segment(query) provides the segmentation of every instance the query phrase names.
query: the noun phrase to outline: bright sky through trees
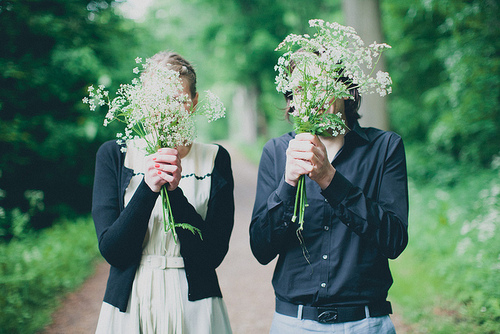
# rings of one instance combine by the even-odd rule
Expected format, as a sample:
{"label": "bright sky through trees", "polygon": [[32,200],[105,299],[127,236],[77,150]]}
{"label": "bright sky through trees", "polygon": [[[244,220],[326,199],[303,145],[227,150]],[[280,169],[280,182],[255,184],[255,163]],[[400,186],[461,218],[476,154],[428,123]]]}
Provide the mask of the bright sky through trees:
{"label": "bright sky through trees", "polygon": [[128,0],[119,5],[119,9],[125,17],[139,21],[143,21],[148,9],[152,4],[155,0]]}

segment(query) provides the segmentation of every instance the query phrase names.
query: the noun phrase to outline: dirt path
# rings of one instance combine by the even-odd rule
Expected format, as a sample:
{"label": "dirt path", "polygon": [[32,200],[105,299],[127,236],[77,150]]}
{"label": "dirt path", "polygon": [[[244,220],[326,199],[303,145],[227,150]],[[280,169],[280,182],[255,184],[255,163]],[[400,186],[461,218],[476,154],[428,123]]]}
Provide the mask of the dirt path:
{"label": "dirt path", "polygon": [[[268,333],[274,310],[274,294],[271,284],[271,279],[274,266],[274,262],[264,266],[260,265],[251,254],[249,243],[248,230],[255,193],[255,188],[257,173],[257,167],[249,163],[235,150],[227,146],[232,158],[232,164],[235,182],[235,200],[236,204],[235,225],[230,243],[229,252],[221,266],[217,270],[221,287],[227,307],[234,334],[257,334]],[[94,333],[105,287],[109,267],[106,262],[101,262],[96,269],[96,273],[77,291],[69,295],[64,301],[61,307],[53,316],[53,323],[40,333],[45,334],[79,334]],[[399,334],[407,333],[407,329],[396,314],[392,317]]]}

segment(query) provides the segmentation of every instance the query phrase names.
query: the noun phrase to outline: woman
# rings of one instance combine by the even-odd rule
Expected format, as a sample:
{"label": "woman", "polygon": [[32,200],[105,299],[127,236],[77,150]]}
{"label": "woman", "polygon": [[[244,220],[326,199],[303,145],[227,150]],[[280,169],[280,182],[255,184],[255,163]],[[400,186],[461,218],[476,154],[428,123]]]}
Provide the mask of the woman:
{"label": "woman", "polygon": [[[111,266],[106,290],[96,333],[232,333],[215,270],[221,263],[227,252],[234,219],[233,177],[228,153],[222,146],[196,143],[175,148],[163,148],[147,157],[141,148],[145,143],[141,140],[134,140],[127,143],[126,153],[121,153],[122,146],[113,141],[105,142],[97,152],[92,211],[101,253]],[[195,71],[187,61],[175,53],[162,52],[153,56],[152,60],[178,71],[183,82],[184,92],[190,96],[194,106],[198,100]],[[171,232],[164,232],[161,197],[159,193],[162,186],[166,186],[175,221],[189,224],[200,230],[202,238],[187,230],[177,228],[178,239],[175,243]]]}

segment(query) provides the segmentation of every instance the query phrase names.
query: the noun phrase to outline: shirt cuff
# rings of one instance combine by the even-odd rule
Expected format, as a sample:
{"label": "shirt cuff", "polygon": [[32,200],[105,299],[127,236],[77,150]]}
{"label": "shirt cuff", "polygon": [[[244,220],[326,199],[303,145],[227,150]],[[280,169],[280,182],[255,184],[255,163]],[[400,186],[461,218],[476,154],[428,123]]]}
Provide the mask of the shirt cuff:
{"label": "shirt cuff", "polygon": [[278,197],[283,203],[286,207],[293,207],[295,202],[295,196],[297,191],[297,187],[292,186],[285,181],[283,176],[281,180],[279,185],[276,191],[276,193]]}
{"label": "shirt cuff", "polygon": [[281,219],[282,223],[281,227],[286,228],[290,223],[294,214],[295,199],[297,187],[292,186],[285,181],[283,176],[276,190],[276,195],[275,199],[276,203],[281,202],[283,206],[282,207],[282,215]]}
{"label": "shirt cuff", "polygon": [[324,189],[321,193],[328,201],[332,207],[339,205],[347,196],[353,187],[354,187],[352,183],[348,180],[337,170],[331,182],[328,187]]}

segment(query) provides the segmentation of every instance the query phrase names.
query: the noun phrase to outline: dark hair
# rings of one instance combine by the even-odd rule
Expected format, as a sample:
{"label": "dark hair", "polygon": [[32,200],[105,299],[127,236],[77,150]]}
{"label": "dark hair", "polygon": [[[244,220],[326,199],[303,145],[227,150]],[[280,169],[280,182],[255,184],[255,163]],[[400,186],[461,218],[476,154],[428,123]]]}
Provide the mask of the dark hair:
{"label": "dark hair", "polygon": [[[353,96],[354,99],[350,99],[344,100],[344,109],[345,115],[347,122],[347,126],[351,129],[357,120],[361,118],[358,112],[361,102],[361,97],[355,83],[351,82],[353,81],[347,77],[342,76],[338,79],[345,84],[346,84],[349,90],[349,94]],[[293,98],[293,92],[286,92],[284,95],[287,104],[285,116],[287,120],[289,120],[289,116],[294,110],[290,105]],[[295,68],[296,64],[294,60],[290,60],[289,73],[291,74]],[[301,49],[295,52],[306,52],[305,50]],[[319,55],[319,52],[315,51],[314,50],[314,54]]]}
{"label": "dark hair", "polygon": [[179,72],[180,77],[184,78],[188,80],[190,93],[193,98],[196,94],[196,74],[194,68],[190,63],[177,53],[167,51],[163,51],[154,55],[151,59],[161,65],[169,66],[175,71]]}

